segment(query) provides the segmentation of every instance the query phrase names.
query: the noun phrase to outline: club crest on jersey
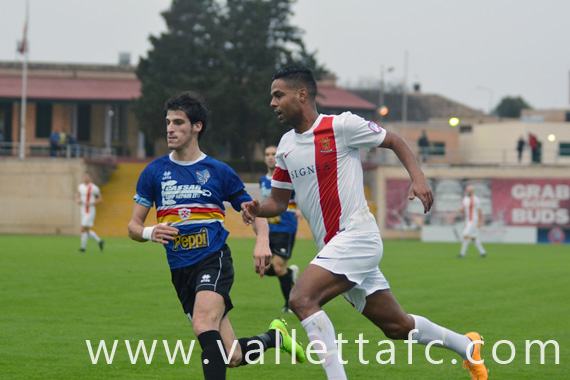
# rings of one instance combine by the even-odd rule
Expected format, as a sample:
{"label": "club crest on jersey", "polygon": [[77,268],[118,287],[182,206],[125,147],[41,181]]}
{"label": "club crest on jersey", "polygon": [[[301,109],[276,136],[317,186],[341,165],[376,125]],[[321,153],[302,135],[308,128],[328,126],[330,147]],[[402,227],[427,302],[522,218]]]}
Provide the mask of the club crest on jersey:
{"label": "club crest on jersey", "polygon": [[186,220],[190,218],[191,214],[191,210],[187,208],[183,208],[178,210],[178,213],[182,220]]}
{"label": "club crest on jersey", "polygon": [[323,153],[327,153],[332,151],[331,142],[329,138],[327,137],[325,137],[321,139],[320,144],[321,147],[320,152]]}
{"label": "club crest on jersey", "polygon": [[196,172],[198,182],[200,185],[204,185],[208,180],[210,178],[210,174],[208,170],[206,168],[205,170]]}

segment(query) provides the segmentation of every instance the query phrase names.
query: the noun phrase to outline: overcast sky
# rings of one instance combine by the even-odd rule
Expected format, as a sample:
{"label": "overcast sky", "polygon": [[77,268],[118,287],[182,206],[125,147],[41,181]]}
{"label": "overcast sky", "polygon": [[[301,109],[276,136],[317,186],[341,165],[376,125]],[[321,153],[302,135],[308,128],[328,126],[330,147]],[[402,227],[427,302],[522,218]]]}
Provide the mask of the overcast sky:
{"label": "overcast sky", "polygon": [[[439,94],[486,112],[504,96],[521,96],[535,108],[569,108],[570,36],[570,0],[298,0],[294,7],[295,15],[291,22],[305,31],[304,39],[309,51],[317,51],[317,59],[338,76],[339,84],[353,86],[366,82],[378,83],[382,65],[396,69],[386,74],[386,82],[403,82],[405,55],[408,51],[408,84],[420,83],[423,92]],[[29,42],[30,40],[30,62],[117,63],[119,51],[130,52],[134,64],[149,50],[148,36],[166,30],[160,12],[170,7],[170,0],[30,0]],[[22,60],[16,52],[16,41],[21,39],[25,15],[25,0],[0,0],[0,60]]]}

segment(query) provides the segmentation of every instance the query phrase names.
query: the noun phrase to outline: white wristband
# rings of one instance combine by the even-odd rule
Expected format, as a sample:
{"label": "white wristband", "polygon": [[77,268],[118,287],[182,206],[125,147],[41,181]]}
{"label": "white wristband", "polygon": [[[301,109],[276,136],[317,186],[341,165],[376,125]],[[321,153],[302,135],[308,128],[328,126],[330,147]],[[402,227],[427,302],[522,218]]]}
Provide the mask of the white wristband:
{"label": "white wristband", "polygon": [[152,240],[152,234],[155,227],[156,226],[151,226],[153,227],[144,227],[143,230],[142,234],[142,238],[146,240]]}

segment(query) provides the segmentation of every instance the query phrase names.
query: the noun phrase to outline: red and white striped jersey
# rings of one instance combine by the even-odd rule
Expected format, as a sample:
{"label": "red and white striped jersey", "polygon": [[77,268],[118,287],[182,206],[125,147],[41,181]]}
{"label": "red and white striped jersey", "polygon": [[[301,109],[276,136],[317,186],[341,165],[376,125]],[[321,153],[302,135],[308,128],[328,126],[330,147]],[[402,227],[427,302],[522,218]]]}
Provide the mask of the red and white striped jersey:
{"label": "red and white striped jersey", "polygon": [[99,187],[92,183],[88,185],[84,184],[86,183],[82,183],[78,185],[77,193],[80,198],[81,202],[81,211],[84,213],[89,213],[95,206],[91,204],[94,202],[96,198],[101,196]]}
{"label": "red and white striped jersey", "polygon": [[272,182],[272,187],[295,190],[297,197],[297,204],[308,223],[319,250],[327,244],[337,232],[343,229],[347,221],[353,213],[367,205],[364,193],[362,168],[359,149],[369,149],[380,145],[385,139],[386,131],[375,123],[348,112],[337,116],[320,115],[309,130],[301,134],[296,133],[294,129],[288,132],[281,138],[276,155],[276,170]]}
{"label": "red and white striped jersey", "polygon": [[478,197],[474,195],[470,196],[472,197],[466,196],[463,198],[462,203],[465,213],[465,222],[473,222],[477,223],[479,220],[479,209],[481,209],[481,203]]}

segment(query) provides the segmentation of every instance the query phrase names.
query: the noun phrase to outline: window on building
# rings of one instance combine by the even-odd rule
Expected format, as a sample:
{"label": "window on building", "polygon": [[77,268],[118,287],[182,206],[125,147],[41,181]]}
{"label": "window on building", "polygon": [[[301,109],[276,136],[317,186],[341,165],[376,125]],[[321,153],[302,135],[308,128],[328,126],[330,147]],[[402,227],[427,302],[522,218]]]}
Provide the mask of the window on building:
{"label": "window on building", "polygon": [[429,153],[429,155],[434,156],[445,156],[445,142],[430,142]]}
{"label": "window on building", "polygon": [[560,142],[559,145],[559,155],[562,156],[570,156],[570,142]]}
{"label": "window on building", "polygon": [[52,128],[52,119],[53,103],[36,103],[36,127],[35,138],[49,138]]}
{"label": "window on building", "polygon": [[78,133],[77,140],[80,141],[90,141],[91,137],[90,129],[91,119],[91,106],[88,104],[79,104],[77,112],[77,135]]}
{"label": "window on building", "polygon": [[460,133],[471,133],[472,131],[472,125],[460,125],[459,132]]}

